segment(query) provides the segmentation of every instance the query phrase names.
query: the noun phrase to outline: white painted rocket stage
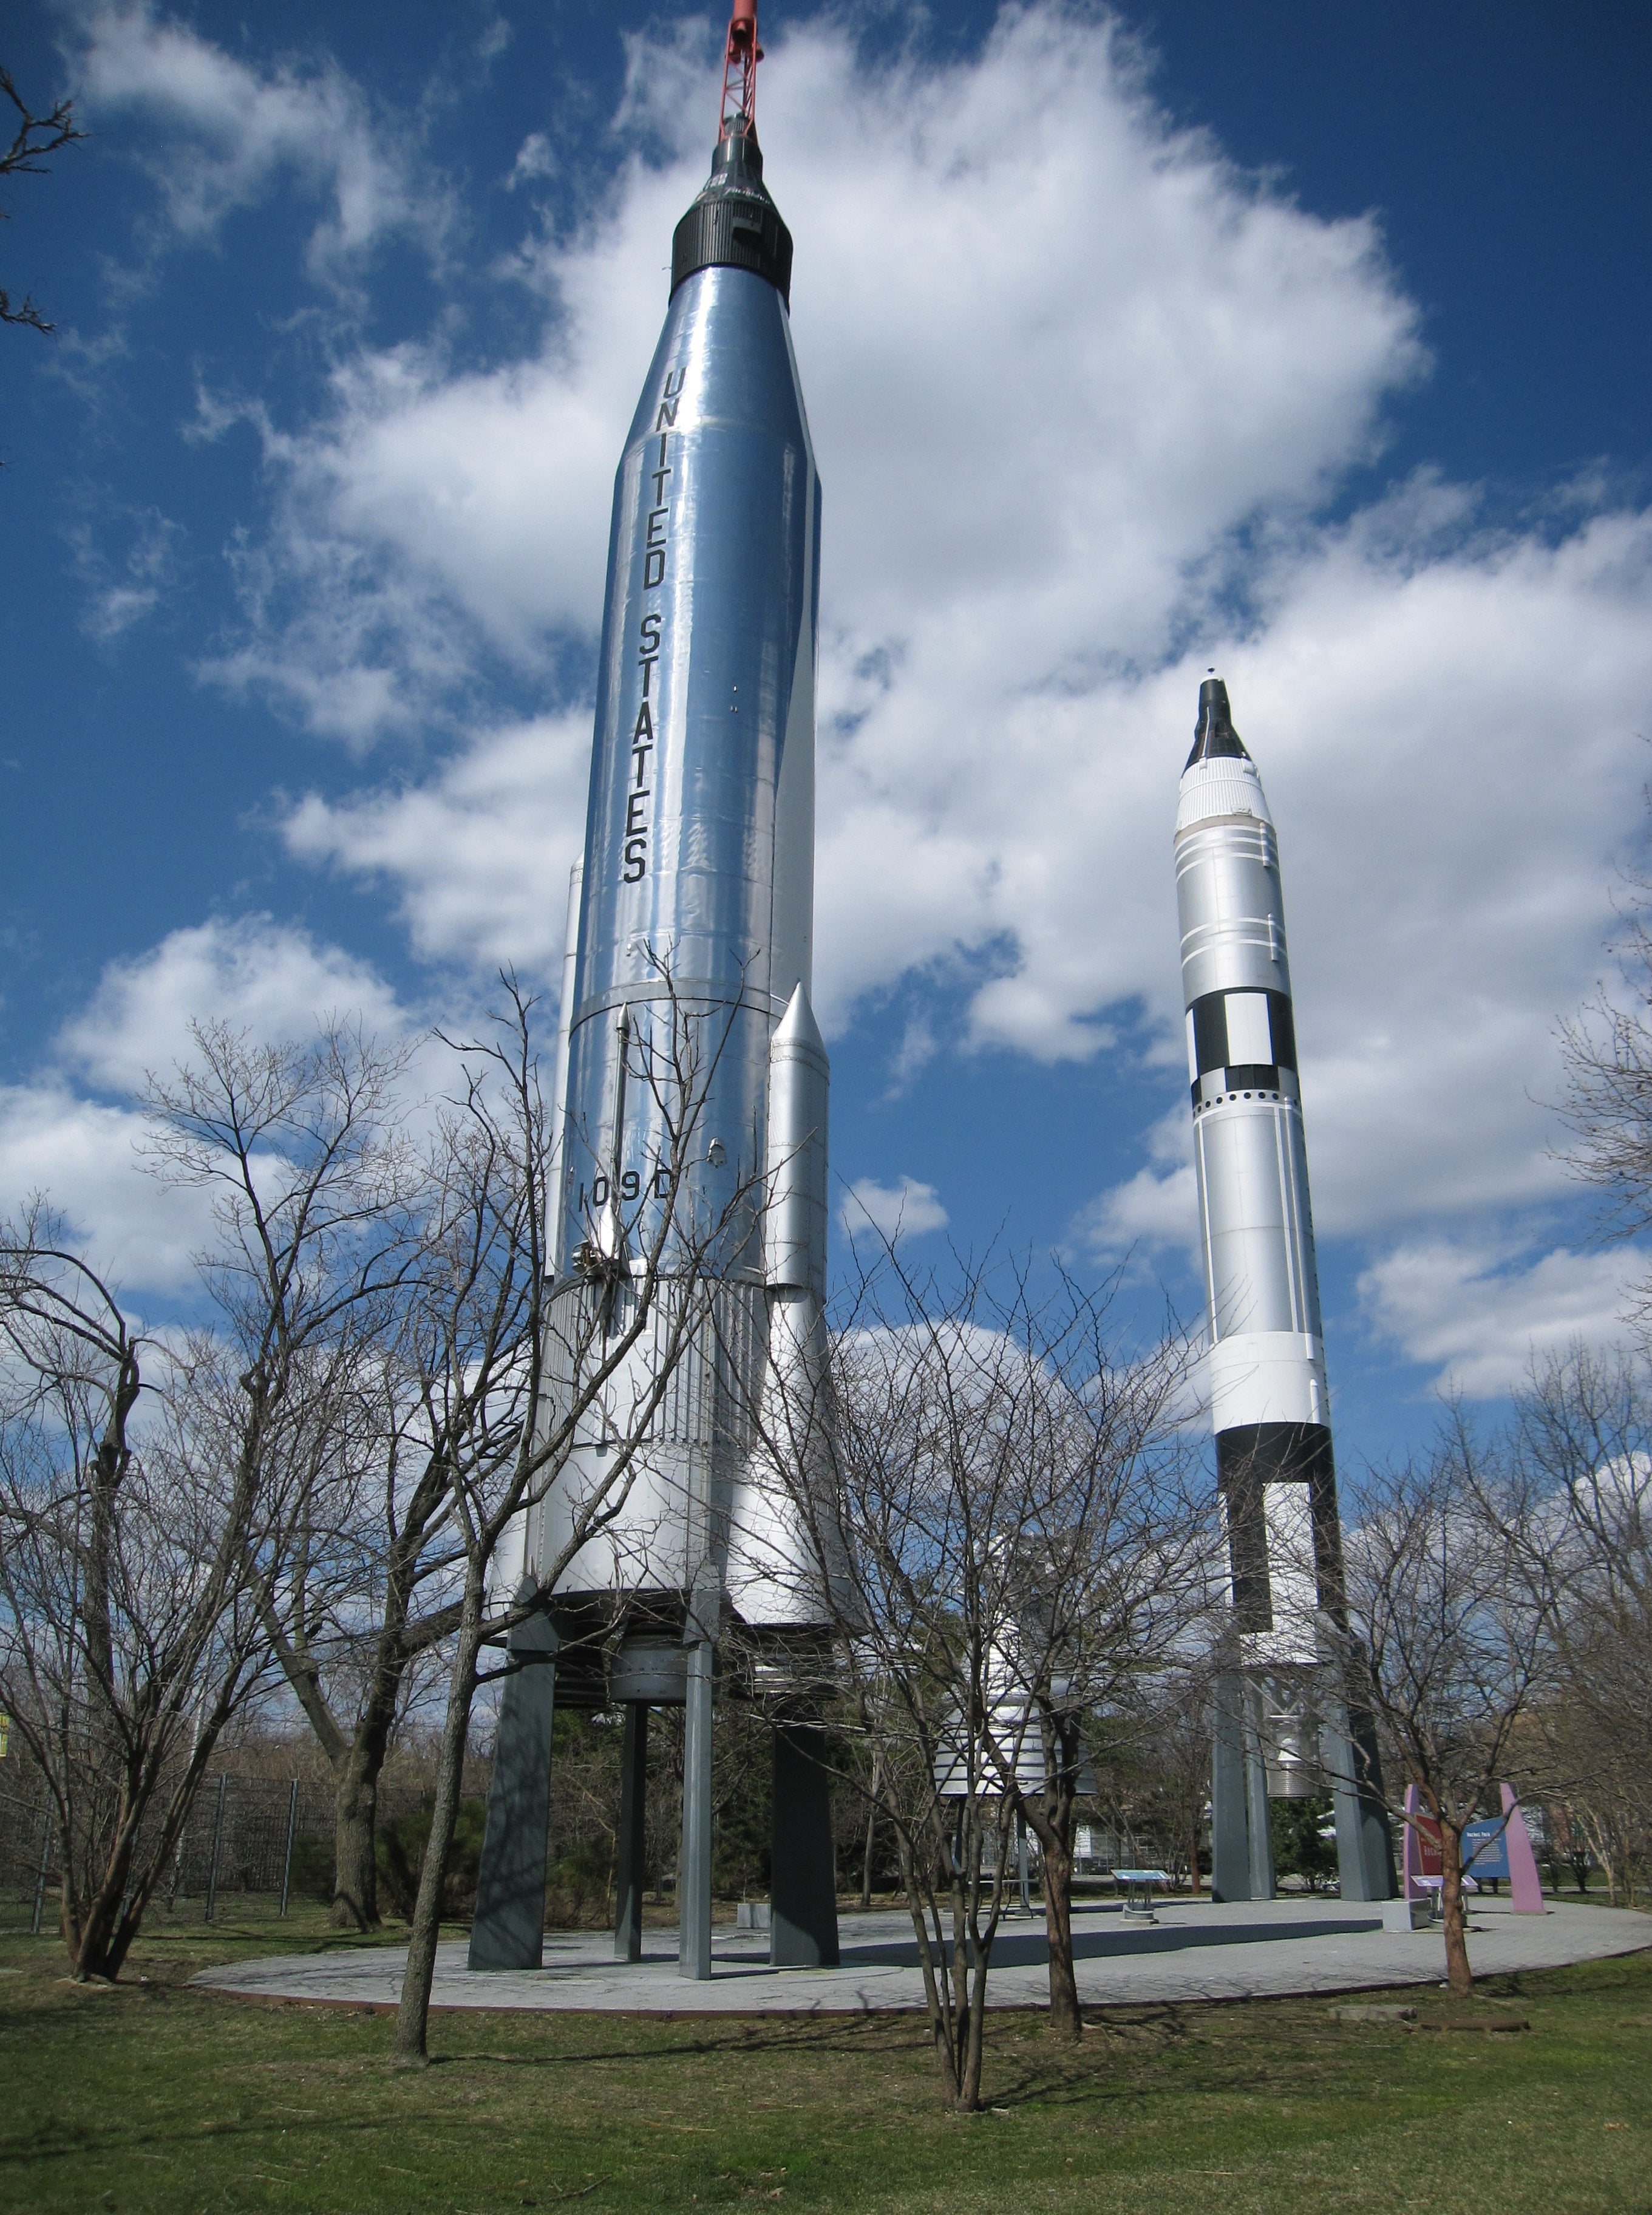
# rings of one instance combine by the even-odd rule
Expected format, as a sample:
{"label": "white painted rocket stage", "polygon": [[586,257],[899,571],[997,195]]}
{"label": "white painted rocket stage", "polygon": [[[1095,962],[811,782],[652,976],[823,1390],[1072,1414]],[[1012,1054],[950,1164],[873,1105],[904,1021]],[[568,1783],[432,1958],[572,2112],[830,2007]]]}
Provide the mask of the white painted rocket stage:
{"label": "white painted rocket stage", "polygon": [[1392,1896],[1391,1851],[1375,1778],[1375,1746],[1357,1691],[1343,1681],[1347,1647],[1339,1522],[1277,835],[1256,766],[1233,727],[1225,684],[1213,676],[1201,685],[1195,739],[1181,781],[1175,844],[1184,1003],[1207,1314],[1207,1377],[1229,1556],[1231,1631],[1218,1680],[1213,1810],[1213,1890],[1225,1899],[1273,1896],[1266,1799],[1334,1791],[1342,1897],[1366,1900]]}

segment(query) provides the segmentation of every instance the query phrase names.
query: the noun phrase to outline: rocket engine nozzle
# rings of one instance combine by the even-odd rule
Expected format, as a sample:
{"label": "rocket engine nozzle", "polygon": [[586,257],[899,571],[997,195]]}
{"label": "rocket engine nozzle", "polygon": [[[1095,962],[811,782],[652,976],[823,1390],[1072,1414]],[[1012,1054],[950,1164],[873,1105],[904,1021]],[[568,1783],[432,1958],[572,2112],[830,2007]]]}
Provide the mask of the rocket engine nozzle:
{"label": "rocket engine nozzle", "polygon": [[725,71],[720,108],[719,138],[730,136],[736,128],[752,129],[755,123],[755,93],[757,64],[763,58],[763,51],[758,43],[756,8],[751,0],[734,0],[725,51]]}

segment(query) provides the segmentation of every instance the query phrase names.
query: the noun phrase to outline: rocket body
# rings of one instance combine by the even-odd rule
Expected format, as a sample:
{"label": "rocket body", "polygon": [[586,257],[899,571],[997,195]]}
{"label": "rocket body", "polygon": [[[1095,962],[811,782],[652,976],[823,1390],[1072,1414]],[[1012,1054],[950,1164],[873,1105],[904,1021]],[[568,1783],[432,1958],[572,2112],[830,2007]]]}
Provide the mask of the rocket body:
{"label": "rocket body", "polygon": [[797,1577],[764,1571],[751,1552],[789,1563],[796,1545],[749,1496],[752,1420],[771,1370],[817,1360],[823,1327],[827,1064],[809,1006],[813,921],[814,728],[820,491],[788,322],[790,241],[763,187],[755,137],[723,138],[711,181],[678,229],[670,307],[617,472],[561,1126],[559,1299],[582,1298],[580,1252],[647,1251],[667,1206],[666,1288],[636,1351],[546,1505],[538,1539],[542,1574],[565,1543],[574,1512],[645,1387],[670,1319],[672,1257],[717,1227],[708,1267],[715,1316],[672,1376],[623,1512],[559,1578],[557,1594],[685,1592],[715,1570],[749,1623],[793,1619]]}
{"label": "rocket body", "polygon": [[1199,731],[1181,782],[1176,850],[1185,1015],[1207,1308],[1207,1375],[1227,1533],[1233,1614],[1241,1662],[1256,1669],[1311,1666],[1319,1659],[1315,1617],[1340,1559],[1325,1369],[1276,833],[1256,768],[1231,727],[1225,685],[1207,681],[1201,690]]}

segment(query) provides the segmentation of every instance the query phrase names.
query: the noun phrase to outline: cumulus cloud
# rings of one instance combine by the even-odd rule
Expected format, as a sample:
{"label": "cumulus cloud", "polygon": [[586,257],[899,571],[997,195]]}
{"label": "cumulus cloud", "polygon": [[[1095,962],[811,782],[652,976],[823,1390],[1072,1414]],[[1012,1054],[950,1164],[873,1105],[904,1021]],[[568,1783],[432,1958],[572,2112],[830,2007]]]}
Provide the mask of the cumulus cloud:
{"label": "cumulus cloud", "polygon": [[839,1221],[851,1238],[873,1234],[891,1242],[944,1228],[950,1218],[934,1187],[904,1175],[893,1187],[864,1177],[851,1185],[839,1211]]}
{"label": "cumulus cloud", "polygon": [[476,966],[513,964],[545,977],[562,954],[568,874],[581,851],[591,737],[588,715],[536,720],[478,735],[429,783],[332,805],[311,794],[290,813],[283,827],[289,849],[300,858],[331,863],[347,874],[390,885],[415,943],[427,957],[458,959]]}
{"label": "cumulus cloud", "polygon": [[[1237,177],[1204,139],[1172,132],[1146,99],[1107,25],[1047,9],[1010,14],[979,58],[947,69],[865,64],[841,27],[806,27],[773,52],[765,87],[765,135],[785,153],[772,178],[799,244],[794,316],[817,442],[827,472],[826,561],[838,714],[854,721],[872,708],[864,670],[903,656],[906,696],[920,703],[944,669],[949,697],[1009,646],[992,688],[1072,690],[1108,659],[1152,647],[1192,565],[1261,502],[1310,500],[1372,442],[1380,395],[1418,366],[1413,311],[1385,276],[1368,223],[1321,224]],[[706,169],[703,54],[685,39],[630,42],[630,89],[616,128],[623,156],[612,196],[572,234],[531,239],[513,266],[549,308],[538,355],[489,372],[450,375],[439,350],[365,353],[341,370],[331,415],[276,456],[290,486],[292,539],[341,538],[375,556],[390,581],[436,592],[492,646],[520,657],[598,619],[612,468],[663,308],[662,245]],[[903,738],[933,784],[932,739],[946,697]]]}
{"label": "cumulus cloud", "polygon": [[40,1069],[24,1082],[0,1088],[0,1211],[15,1212],[38,1193],[49,1198],[94,1263],[128,1293],[175,1295],[193,1281],[193,1256],[208,1242],[212,1228],[210,1194],[167,1187],[144,1166],[144,1118],[134,1104],[150,1072],[163,1078],[193,1057],[190,1022],[221,1019],[263,1040],[303,1039],[330,1014],[357,1018],[384,1044],[407,1036],[412,1019],[372,968],[292,929],[256,917],[180,930],[144,954],[110,965],[84,1009],[65,1024]]}
{"label": "cumulus cloud", "polygon": [[[1346,519],[1326,520],[1326,497],[1381,447],[1385,408],[1428,367],[1373,222],[1321,220],[1167,120],[1107,19],[1051,5],[1008,10],[980,52],[954,63],[869,59],[829,18],[774,42],[764,89],[770,180],[797,240],[794,324],[825,486],[816,1003],[830,1028],[863,997],[939,973],[964,985],[961,1035],[914,1018],[896,1086],[938,1047],[1082,1060],[1146,1034],[1144,1095],[1156,1114],[1176,1094],[1180,1004],[1170,833],[1199,676],[1219,660],[1280,823],[1317,1219],[1325,1233],[1406,1240],[1444,1216],[1465,1227],[1557,1194],[1544,1100],[1557,1089],[1552,1025],[1588,989],[1609,921],[1612,871],[1638,819],[1644,701],[1652,687],[1652,521],[1591,488],[1524,525],[1488,519],[1473,490],[1422,477]],[[544,304],[541,341],[519,360],[457,372],[439,341],[345,353],[319,417],[264,440],[279,517],[243,571],[249,634],[219,673],[277,690],[314,727],[361,742],[386,729],[446,727],[458,751],[424,779],[303,804],[286,825],[294,852],[390,884],[421,950],[476,961],[553,959],[585,731],[558,687],[586,666],[598,619],[613,465],[665,303],[665,242],[704,172],[704,52],[698,33],[633,40],[611,190],[558,231],[531,230],[505,276]],[[1184,1239],[1192,1217],[1183,1124],[1152,1130],[1145,1167],[1097,1198],[1081,1229],[1098,1249]],[[544,692],[547,716],[477,733],[476,692],[499,665]]]}
{"label": "cumulus cloud", "polygon": [[1361,1304],[1373,1327],[1416,1363],[1437,1368],[1436,1384],[1472,1398],[1489,1398],[1517,1388],[1529,1374],[1533,1359],[1564,1351],[1576,1339],[1600,1348],[1626,1341],[1630,1334],[1622,1318],[1626,1291],[1645,1273],[1645,1255],[1631,1251],[1580,1253],[1560,1247],[1533,1258],[1504,1243],[1422,1240],[1392,1249],[1365,1271],[1358,1282]]}
{"label": "cumulus cloud", "polygon": [[1196,1180],[1191,1160],[1190,1113],[1182,1102],[1151,1126],[1146,1138],[1151,1162],[1128,1179],[1102,1193],[1078,1212],[1069,1232],[1073,1243],[1098,1259],[1111,1260],[1139,1248],[1151,1253],[1170,1249],[1196,1257],[1199,1248]]}
{"label": "cumulus cloud", "polygon": [[169,1189],[144,1170],[139,1152],[144,1126],[141,1117],[126,1107],[88,1100],[59,1075],[51,1072],[30,1083],[0,1087],[0,1212],[19,1212],[37,1193],[49,1198],[94,1267],[125,1292],[174,1294],[193,1279],[192,1255],[205,1245],[212,1230],[211,1196],[200,1190]]}
{"label": "cumulus cloud", "polygon": [[78,96],[89,116],[125,109],[139,112],[154,130],[153,144],[142,159],[174,229],[187,238],[211,239],[230,212],[256,203],[284,174],[322,196],[329,205],[310,239],[309,259],[315,273],[332,273],[390,231],[418,231],[433,242],[445,226],[445,211],[396,132],[373,114],[362,93],[330,59],[286,62],[261,72],[143,0],[136,5],[89,6],[79,15]]}
{"label": "cumulus cloud", "polygon": [[150,1073],[165,1077],[192,1055],[191,1022],[222,1020],[267,1040],[301,1039],[312,1032],[318,1019],[335,1014],[359,1016],[366,1030],[389,1042],[405,1033],[408,1018],[389,986],[367,966],[334,947],[318,946],[308,935],[259,917],[179,929],[143,955],[110,964],[86,1009],[65,1025],[58,1041],[61,1060],[98,1091],[117,1095],[140,1092]]}

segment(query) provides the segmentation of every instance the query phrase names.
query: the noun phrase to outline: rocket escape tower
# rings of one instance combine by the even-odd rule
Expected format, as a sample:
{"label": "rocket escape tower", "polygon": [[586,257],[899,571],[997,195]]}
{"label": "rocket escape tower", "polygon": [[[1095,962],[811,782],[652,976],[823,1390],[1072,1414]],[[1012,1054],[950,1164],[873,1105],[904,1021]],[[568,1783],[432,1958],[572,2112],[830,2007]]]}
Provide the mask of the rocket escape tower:
{"label": "rocket escape tower", "polygon": [[[523,1596],[537,1606],[510,1641],[470,1960],[474,1970],[540,1965],[555,1704],[625,1714],[616,1956],[640,1957],[648,1721],[654,1707],[685,1709],[683,1821],[677,1881],[682,1974],[709,1978],[713,1694],[761,1698],[772,1725],[771,1960],[783,1967],[830,1966],[838,1959],[831,1817],[809,1684],[818,1684],[826,1634],[822,1574],[794,1494],[761,1450],[795,1409],[824,1407],[828,1061],[812,1012],[814,715],[820,489],[788,325],[793,241],[765,186],[755,128],[756,9],[736,2],[729,26],[710,177],[675,229],[666,316],[616,472],[583,861],[571,882],[552,1129],[557,1149],[546,1400],[574,1405],[576,1348],[620,1341],[623,1351],[576,1434],[569,1461],[526,1529]],[[639,1302],[647,1252],[660,1256],[658,1297]],[[617,1441],[633,1446],[622,1492],[611,1488]],[[685,1077],[684,1039],[701,1041],[692,1073]]]}

